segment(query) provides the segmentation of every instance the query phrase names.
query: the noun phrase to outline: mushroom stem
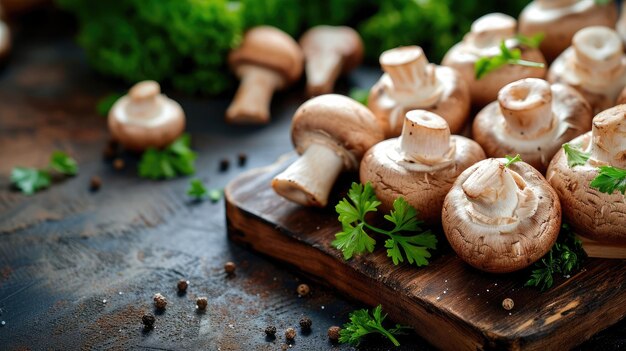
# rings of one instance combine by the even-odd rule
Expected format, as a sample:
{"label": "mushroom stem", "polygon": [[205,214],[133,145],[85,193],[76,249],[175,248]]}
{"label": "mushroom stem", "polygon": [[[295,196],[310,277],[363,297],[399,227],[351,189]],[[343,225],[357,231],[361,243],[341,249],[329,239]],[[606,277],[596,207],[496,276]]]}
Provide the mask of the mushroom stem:
{"label": "mushroom stem", "polygon": [[344,165],[342,157],[335,152],[332,148],[319,144],[311,144],[299,158],[283,172],[275,177],[272,182],[272,186],[278,194],[294,202],[307,206],[315,206],[322,207],[326,206],[328,200],[328,196],[334,184],[336,179],[343,169]]}
{"label": "mushroom stem", "polygon": [[131,101],[127,104],[126,109],[127,117],[129,121],[131,120],[139,122],[141,121],[145,122],[158,116],[161,111],[161,105],[157,99],[161,92],[159,84],[154,81],[143,81],[136,84],[130,89],[128,95]]}
{"label": "mushroom stem", "polygon": [[433,165],[449,158],[450,148],[450,130],[446,121],[442,118],[433,113],[423,110],[414,110],[409,112],[405,115],[403,130],[399,140],[401,153],[406,160],[428,165]]}
{"label": "mushroom stem", "polygon": [[238,68],[238,73],[242,78],[238,89],[233,101],[226,111],[226,118],[229,123],[251,124],[268,123],[270,115],[269,110],[271,99],[274,91],[284,85],[285,81],[277,72],[263,67],[250,65],[243,65]]}
{"label": "mushroom stem", "polygon": [[592,91],[595,86],[604,87],[611,82],[614,81],[614,77],[618,75],[622,69],[623,44],[617,33],[611,29],[599,26],[585,28],[577,32],[572,41],[572,46],[574,51],[573,62],[573,68],[584,83],[585,89]]}
{"label": "mushroom stem", "polygon": [[499,13],[492,13],[481,17],[472,24],[470,33],[467,36],[468,41],[477,47],[481,48],[495,46],[499,45],[501,41],[514,37],[515,35],[517,24],[515,19],[507,15]]}
{"label": "mushroom stem", "polygon": [[478,168],[462,185],[463,190],[468,199],[479,213],[494,219],[506,217],[512,217],[518,206],[518,187],[510,169],[505,168],[504,164],[496,159],[492,159],[483,166]]}
{"label": "mushroom stem", "polygon": [[620,114],[600,114],[594,118],[592,126],[592,137],[590,145],[591,153],[590,159],[598,163],[610,164],[615,167],[626,168],[626,126],[623,122],[623,116]]}
{"label": "mushroom stem", "polygon": [[517,134],[528,138],[537,136],[551,130],[554,125],[555,117],[552,110],[552,91],[549,83],[540,79],[529,78],[511,83],[500,90],[498,97],[499,104],[502,114],[506,121],[507,128]]}
{"label": "mushroom stem", "polygon": [[312,56],[308,57],[305,68],[307,80],[307,94],[311,96],[316,96],[332,92],[334,84],[342,69],[343,62],[343,58],[340,53],[333,51],[321,51]]}

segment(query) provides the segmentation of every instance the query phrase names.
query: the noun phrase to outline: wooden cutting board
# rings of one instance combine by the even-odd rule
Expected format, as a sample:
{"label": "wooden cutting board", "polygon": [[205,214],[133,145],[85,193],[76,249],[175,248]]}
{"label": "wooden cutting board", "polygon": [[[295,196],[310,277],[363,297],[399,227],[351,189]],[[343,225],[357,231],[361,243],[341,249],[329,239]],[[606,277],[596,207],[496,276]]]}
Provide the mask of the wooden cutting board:
{"label": "wooden cutting board", "polygon": [[[617,322],[626,315],[626,260],[588,259],[582,269],[569,278],[559,277],[552,288],[544,293],[523,286],[528,277],[528,271],[504,275],[494,275],[481,272],[465,264],[446,245],[445,238],[440,236],[439,253],[427,267],[394,266],[381,248],[383,240],[378,240],[378,251],[345,262],[338,251],[329,245],[340,228],[333,206],[326,209],[305,208],[291,203],[276,195],[270,187],[270,180],[291,162],[293,158],[271,166],[250,171],[232,181],[225,190],[229,235],[232,240],[271,257],[289,264],[333,286],[340,291],[371,306],[382,304],[384,310],[397,322],[413,326],[418,334],[439,348],[451,350],[563,350],[576,346],[601,330]],[[337,184],[329,203],[334,204],[345,195],[351,181],[357,178],[353,175],[345,175]],[[501,307],[504,298],[513,298],[515,306],[510,312]]]}

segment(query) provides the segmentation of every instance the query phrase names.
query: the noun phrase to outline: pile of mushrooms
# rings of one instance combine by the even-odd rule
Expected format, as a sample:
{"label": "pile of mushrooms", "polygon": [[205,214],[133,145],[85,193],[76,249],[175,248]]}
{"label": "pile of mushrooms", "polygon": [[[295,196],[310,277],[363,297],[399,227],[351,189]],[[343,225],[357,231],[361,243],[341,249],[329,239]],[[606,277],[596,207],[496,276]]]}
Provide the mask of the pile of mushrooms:
{"label": "pile of mushrooms", "polygon": [[561,206],[557,194],[539,172],[527,163],[517,162],[506,167],[507,160],[490,158],[477,163],[463,172],[457,179],[444,201],[442,215],[442,223],[445,234],[453,249],[462,260],[481,270],[496,273],[512,272],[529,266],[548,252],[558,237],[561,225]]}
{"label": "pile of mushrooms", "polygon": [[360,168],[360,180],[364,184],[370,181],[381,204],[381,211],[387,212],[393,209],[393,201],[401,196],[418,211],[419,217],[427,223],[438,225],[441,219],[441,212],[445,196],[460,173],[473,164],[485,158],[484,152],[476,142],[464,137],[450,134],[450,128],[444,119],[434,113],[422,110],[413,110],[405,114],[403,131],[401,137],[382,141],[371,148],[364,156]]}
{"label": "pile of mushrooms", "polygon": [[604,111],[596,116],[593,120],[592,131],[573,140],[568,144],[590,154],[590,158],[584,164],[569,167],[567,157],[563,150],[557,153],[551,163],[547,172],[547,179],[559,195],[563,208],[564,219],[570,224],[576,233],[596,241],[611,243],[626,244],[626,197],[617,191],[611,194],[603,193],[590,186],[591,181],[598,175],[598,167],[606,165],[626,169],[626,105],[620,105]]}
{"label": "pile of mushrooms", "polygon": [[549,163],[562,144],[591,129],[592,114],[590,105],[586,101],[576,90],[568,86],[560,84],[551,85],[543,79],[527,78],[509,84],[500,90],[497,101],[490,104],[480,111],[474,120],[472,133],[475,140],[482,146],[488,157],[520,154],[522,159],[542,173],[546,171]]}
{"label": "pile of mushrooms", "polygon": [[181,135],[185,127],[185,115],[180,105],[175,101],[161,93],[159,84],[154,81],[143,81],[136,84],[129,90],[128,94],[118,99],[109,111],[108,120],[109,129],[113,139],[129,150],[140,151],[150,148],[161,148],[170,144]]}
{"label": "pile of mushrooms", "polygon": [[524,35],[532,36],[543,32],[544,38],[540,45],[540,49],[548,62],[552,62],[557,57],[569,46],[575,33],[581,29],[591,26],[600,26],[613,27],[617,19],[617,5],[612,1],[606,4],[601,4],[594,0],[534,0],[524,8],[519,17],[519,32]]}
{"label": "pile of mushrooms", "polygon": [[303,34],[299,41],[303,51],[306,62],[305,67],[307,82],[307,94],[311,96],[326,94],[332,92],[336,80],[340,74],[349,72],[355,68],[362,62],[363,56],[363,44],[359,35],[354,29],[344,26],[330,26],[322,25],[311,28]]}
{"label": "pile of mushrooms", "polygon": [[368,100],[368,105],[383,127],[387,138],[398,136],[402,132],[404,116],[408,111],[415,109],[424,109],[437,114],[446,120],[452,133],[458,133],[463,129],[470,110],[470,99],[467,85],[456,70],[446,67],[430,64],[421,48],[417,46],[408,46],[385,51],[380,57],[380,63],[385,73],[372,88]]}
{"label": "pile of mushrooms", "polygon": [[596,26],[582,29],[575,34],[571,47],[564,51],[554,62],[551,66],[548,75],[548,80],[553,83],[561,83],[569,85],[577,89],[591,105],[595,114],[615,105],[616,100],[620,92],[626,85],[626,56],[623,52],[623,44],[618,34],[613,30],[606,27]]}
{"label": "pile of mushrooms", "polygon": [[365,152],[371,147],[383,139],[383,134],[374,116],[365,106],[345,96],[333,94],[327,94],[311,99],[300,106],[293,117],[291,129],[292,140],[297,151],[301,156],[284,171],[273,179],[272,186],[277,194],[291,201],[307,206],[323,207],[327,205],[329,194],[339,174],[343,171],[356,171]]}
{"label": "pile of mushrooms", "polygon": [[289,35],[278,29],[270,26],[260,26],[248,30],[244,36],[242,45],[229,54],[228,62],[234,73],[240,78],[241,82],[233,101],[226,111],[226,119],[228,123],[247,124],[264,124],[269,122],[270,115],[269,110],[271,99],[275,91],[286,87],[296,82],[301,76],[303,69],[303,54],[299,46]]}
{"label": "pile of mushrooms", "polygon": [[502,40],[509,49],[520,48],[522,59],[545,64],[545,60],[541,52],[537,49],[521,45],[516,38],[516,31],[517,23],[515,19],[507,15],[499,13],[492,13],[479,18],[472,24],[470,33],[466,34],[462,41],[451,48],[446,54],[441,65],[452,67],[458,70],[464,80],[468,83],[472,102],[476,106],[483,106],[495,100],[500,89],[507,84],[523,78],[544,78],[546,68],[530,67],[515,65],[508,65],[490,73],[478,81],[475,77],[475,63],[482,57],[492,57],[500,54],[500,47]]}

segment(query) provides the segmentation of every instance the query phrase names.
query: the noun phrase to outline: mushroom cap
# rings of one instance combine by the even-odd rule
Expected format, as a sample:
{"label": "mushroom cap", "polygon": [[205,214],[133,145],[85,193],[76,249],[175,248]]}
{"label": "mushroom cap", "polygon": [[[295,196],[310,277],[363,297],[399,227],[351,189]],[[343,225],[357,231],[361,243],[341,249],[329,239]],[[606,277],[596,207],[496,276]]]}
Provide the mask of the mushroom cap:
{"label": "mushroom cap", "polygon": [[331,148],[342,157],[346,170],[358,170],[359,163],[365,152],[384,137],[382,130],[370,110],[358,102],[345,96],[336,94],[327,94],[310,99],[299,107],[293,118],[291,128],[292,141],[298,153],[302,154],[313,143],[323,144]]}
{"label": "mushroom cap", "polygon": [[368,108],[372,111],[383,128],[387,138],[399,136],[402,131],[404,114],[415,109],[422,109],[437,114],[446,120],[450,128],[451,133],[460,133],[464,128],[470,114],[470,95],[468,87],[465,81],[455,69],[442,66],[435,66],[435,76],[442,88],[440,98],[436,103],[429,106],[403,106],[393,99],[388,91],[393,85],[389,76],[385,73],[371,89],[368,99]]}
{"label": "mushroom cap", "polygon": [[292,83],[298,80],[302,74],[303,70],[303,53],[295,40],[286,33],[274,27],[268,26],[258,26],[247,31],[244,36],[240,47],[231,51],[229,55],[228,60],[230,66],[236,74],[239,74],[237,68],[242,65],[248,65],[261,66],[277,72],[285,79],[287,85]]}
{"label": "mushroom cap", "polygon": [[580,0],[567,5],[546,6],[546,1],[533,1],[528,4],[521,13],[519,19],[519,32],[524,35],[531,36],[540,33],[544,33],[544,38],[540,45],[540,49],[549,63],[559,56],[564,50],[568,48],[576,32],[583,28],[591,26],[602,26],[613,27],[617,19],[617,7],[615,3],[599,5],[595,0]]}
{"label": "mushroom cap", "polygon": [[418,211],[419,218],[429,224],[436,225],[440,223],[443,200],[459,174],[475,163],[485,158],[485,154],[479,145],[472,140],[461,136],[451,135],[451,141],[455,146],[454,162],[444,168],[431,172],[426,172],[412,169],[396,161],[390,154],[398,146],[399,138],[385,140],[377,144],[367,151],[361,162],[360,171],[360,179],[362,183],[371,182],[377,197],[381,203],[381,211],[387,212],[393,209],[393,203],[397,197],[401,196]]}
{"label": "mushroom cap", "polygon": [[[552,93],[551,115],[544,118],[554,118],[555,126],[544,134],[536,137],[525,137],[522,132],[510,129],[498,101],[494,101],[479,112],[474,120],[472,128],[472,136],[482,147],[488,157],[501,157],[505,155],[512,155],[519,154],[524,161],[544,174],[553,156],[561,148],[562,144],[590,130],[593,115],[590,106],[586,101],[574,88],[561,84],[555,84],[548,87]],[[537,94],[531,92],[527,95],[522,96],[520,100],[539,99],[543,98]],[[499,99],[503,99],[502,93],[507,93],[506,88],[519,82],[514,82],[502,89]],[[548,85],[545,81],[532,78],[527,78],[522,81],[538,80]]]}
{"label": "mushroom cap", "polygon": [[338,53],[343,57],[342,72],[348,72],[355,68],[362,62],[364,53],[363,43],[358,33],[352,28],[345,26],[338,26],[320,25],[307,30],[302,36],[299,41],[305,57],[317,55],[324,52],[334,52]]}
{"label": "mushroom cap", "polygon": [[523,162],[516,162],[508,167],[515,172],[521,177],[515,181],[517,185],[521,189],[521,182],[525,183],[524,189],[529,188],[537,198],[537,208],[533,215],[522,220],[513,228],[503,232],[500,226],[490,225],[474,222],[468,213],[469,202],[462,186],[471,175],[479,169],[494,161],[505,163],[506,159],[486,159],[475,164],[460,174],[444,200],[442,215],[442,223],[445,234],[452,247],[459,257],[469,264],[480,270],[495,273],[504,273],[523,269],[538,260],[548,252],[556,240],[560,231],[561,223],[561,207],[556,193],[540,173],[527,163]]}
{"label": "mushroom cap", "polygon": [[185,115],[180,105],[175,101],[160,93],[160,85],[154,81],[143,81],[138,83],[130,89],[128,94],[117,100],[109,112],[108,123],[113,139],[119,141],[126,149],[140,151],[150,148],[162,148],[172,143],[185,129]]}
{"label": "mushroom cap", "polygon": [[[591,181],[598,175],[597,163],[590,159],[586,164],[569,167],[567,163],[567,157],[562,149],[553,158],[547,172],[547,178],[558,194],[563,208],[564,219],[577,234],[602,242],[622,244],[626,243],[626,202],[623,194],[617,191],[611,194],[603,193],[590,186]],[[621,105],[605,111],[594,118],[594,124],[613,124],[607,127],[623,130],[620,138],[624,139],[623,135],[624,125],[626,125],[626,105]],[[593,138],[592,131],[573,139],[570,144],[583,150],[588,150]],[[622,153],[617,153],[618,157],[626,155],[626,150],[622,150]],[[626,145],[622,141],[622,147]]]}

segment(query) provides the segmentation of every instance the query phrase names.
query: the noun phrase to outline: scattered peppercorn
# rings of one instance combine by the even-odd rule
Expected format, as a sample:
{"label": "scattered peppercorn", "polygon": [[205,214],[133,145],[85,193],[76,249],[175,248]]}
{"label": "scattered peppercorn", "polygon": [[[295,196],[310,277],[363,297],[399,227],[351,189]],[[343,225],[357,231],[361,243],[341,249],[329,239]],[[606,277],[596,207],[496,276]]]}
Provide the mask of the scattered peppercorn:
{"label": "scattered peppercorn", "polygon": [[150,314],[146,314],[142,316],[142,323],[143,323],[145,328],[150,329],[152,329],[156,320],[154,315]]}
{"label": "scattered peppercorn", "polygon": [[225,272],[229,275],[230,275],[234,274],[236,267],[235,263],[231,261],[225,263],[224,268]]}
{"label": "scattered peppercorn", "polygon": [[510,298],[505,298],[502,302],[502,307],[506,310],[512,310],[514,306],[514,301]]}
{"label": "scattered peppercorn", "polygon": [[93,176],[90,180],[90,190],[92,191],[96,191],[100,189],[102,182],[99,176]]}
{"label": "scattered peppercorn", "polygon": [[208,300],[207,297],[198,297],[196,301],[197,308],[200,310],[204,310],[206,309],[208,304]]}
{"label": "scattered peppercorn", "polygon": [[230,165],[230,161],[227,159],[222,159],[220,162],[219,170],[222,172],[224,172],[228,170]]}
{"label": "scattered peppercorn", "polygon": [[119,171],[124,169],[125,165],[125,163],[123,159],[119,158],[115,158],[113,162],[113,165],[114,169]]}
{"label": "scattered peppercorn", "polygon": [[299,286],[298,284],[297,291],[298,295],[302,296],[306,296],[310,293],[310,289],[308,285],[306,284],[300,284]]}
{"label": "scattered peppercorn", "polygon": [[186,279],[182,279],[178,281],[177,286],[179,292],[182,293],[186,292],[187,289],[189,284],[189,281],[185,280]]}
{"label": "scattered peppercorn", "polygon": [[293,328],[287,328],[287,330],[285,332],[285,338],[288,340],[294,340],[296,335],[296,330]]}
{"label": "scattered peppercorn", "polygon": [[341,328],[338,326],[331,326],[328,330],[327,335],[328,333],[328,338],[333,342],[338,342],[340,335]]}
{"label": "scattered peppercorn", "polygon": [[265,334],[270,337],[275,337],[276,331],[277,331],[275,326],[267,326],[265,329]]}
{"label": "scattered peppercorn", "polygon": [[247,161],[247,155],[244,153],[240,153],[238,156],[238,163],[239,167],[244,167]]}
{"label": "scattered peppercorn", "polygon": [[167,302],[166,298],[161,294],[160,293],[156,293],[153,298],[155,307],[158,309],[165,309]]}
{"label": "scattered peppercorn", "polygon": [[109,141],[103,150],[103,156],[105,160],[112,160],[117,155],[118,145],[115,141]]}
{"label": "scattered peppercorn", "polygon": [[312,324],[312,320],[308,317],[304,316],[306,317],[302,317],[299,322],[300,326],[303,331],[309,331],[311,328]]}

